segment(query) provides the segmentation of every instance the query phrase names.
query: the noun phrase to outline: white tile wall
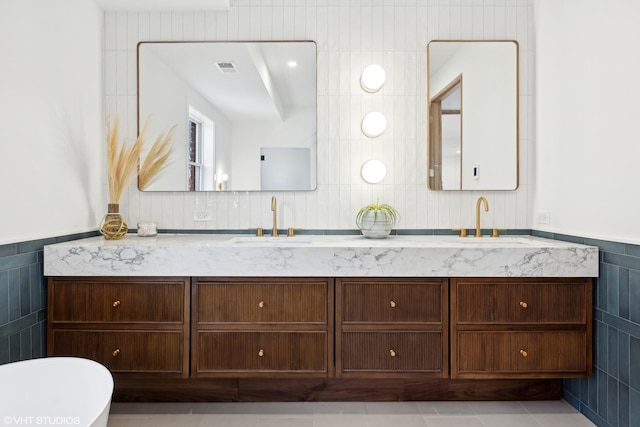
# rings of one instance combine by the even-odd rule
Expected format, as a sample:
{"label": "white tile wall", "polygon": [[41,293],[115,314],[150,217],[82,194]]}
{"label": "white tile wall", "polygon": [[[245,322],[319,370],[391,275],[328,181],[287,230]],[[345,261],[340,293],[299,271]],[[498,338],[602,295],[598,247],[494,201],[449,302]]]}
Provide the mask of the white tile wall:
{"label": "white tile wall", "polygon": [[[136,46],[139,41],[162,40],[316,40],[318,49],[318,186],[313,192],[151,193],[141,193],[132,185],[121,201],[121,211],[132,225],[141,220],[156,220],[162,229],[243,229],[271,224],[270,197],[275,194],[279,202],[279,226],[309,229],[354,229],[355,214],[361,206],[379,199],[397,207],[403,217],[398,229],[445,229],[474,226],[475,199],[481,195],[487,196],[491,210],[483,215],[483,227],[530,228],[534,178],[534,77],[534,50],[532,0],[231,0],[231,9],[226,12],[105,12],[105,101],[107,117],[116,115],[121,119],[122,132],[132,139],[136,137]],[[520,187],[515,192],[432,192],[426,186],[426,45],[433,39],[516,39],[520,45]],[[358,86],[361,69],[373,62],[382,63],[387,73],[387,82],[380,92],[368,95]],[[382,111],[389,120],[388,130],[379,138],[370,140],[360,134],[359,125],[363,113],[374,108]],[[384,160],[388,171],[387,178],[378,185],[365,184],[360,178],[359,170],[363,162],[372,157]],[[211,209],[214,219],[209,222],[193,222],[193,209]]]}

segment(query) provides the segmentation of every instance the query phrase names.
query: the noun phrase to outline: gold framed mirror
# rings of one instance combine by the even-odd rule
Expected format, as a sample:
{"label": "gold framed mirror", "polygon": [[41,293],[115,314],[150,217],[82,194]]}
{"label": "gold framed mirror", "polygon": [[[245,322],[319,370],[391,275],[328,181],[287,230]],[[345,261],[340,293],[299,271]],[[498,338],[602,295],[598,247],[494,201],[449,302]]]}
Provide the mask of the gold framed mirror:
{"label": "gold framed mirror", "polygon": [[[138,43],[138,130],[149,117],[147,135],[159,135],[175,125],[171,156],[168,165],[145,191],[313,191],[317,184],[317,48],[314,41],[237,41],[153,42]],[[141,163],[146,154],[141,153]]]}
{"label": "gold framed mirror", "polygon": [[518,154],[519,150],[519,65],[518,42],[510,40],[488,41],[474,41],[436,40],[427,45],[428,71],[427,95],[428,101],[428,175],[429,188],[433,190],[516,190],[519,184]]}

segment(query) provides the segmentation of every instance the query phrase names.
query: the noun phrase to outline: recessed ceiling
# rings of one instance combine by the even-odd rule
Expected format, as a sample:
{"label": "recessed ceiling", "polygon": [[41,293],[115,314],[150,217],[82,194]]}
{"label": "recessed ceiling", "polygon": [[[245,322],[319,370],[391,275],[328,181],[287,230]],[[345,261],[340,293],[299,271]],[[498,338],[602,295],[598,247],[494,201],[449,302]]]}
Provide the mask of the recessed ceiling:
{"label": "recessed ceiling", "polygon": [[230,5],[229,0],[94,0],[97,4],[105,10],[112,11],[132,11],[141,10],[156,11],[160,10],[173,11],[200,10],[215,10],[226,11],[230,9]]}

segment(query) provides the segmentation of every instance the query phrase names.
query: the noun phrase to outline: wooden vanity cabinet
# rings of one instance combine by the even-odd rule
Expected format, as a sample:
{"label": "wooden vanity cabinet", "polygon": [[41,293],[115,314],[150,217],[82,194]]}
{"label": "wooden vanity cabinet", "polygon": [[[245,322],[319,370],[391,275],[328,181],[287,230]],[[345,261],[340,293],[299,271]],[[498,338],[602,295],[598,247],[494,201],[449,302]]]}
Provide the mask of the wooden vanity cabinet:
{"label": "wooden vanity cabinet", "polygon": [[156,377],[189,377],[189,355],[190,282],[189,278],[161,277],[146,278],[130,277],[50,277],[48,284],[48,323],[47,356],[71,356],[88,358],[100,362],[115,374],[121,374]]}
{"label": "wooden vanity cabinet", "polygon": [[326,377],[333,373],[333,279],[319,278],[223,278],[201,277],[193,280],[192,301],[194,309],[192,320],[192,377],[264,377],[268,378],[293,377]]}
{"label": "wooden vanity cabinet", "polygon": [[451,278],[451,378],[563,378],[591,376],[592,370],[592,278],[562,278],[554,279],[532,278]]}
{"label": "wooden vanity cabinet", "polygon": [[422,377],[443,378],[448,376],[448,279],[374,278],[343,278],[336,281],[336,376],[348,378],[407,378]]}

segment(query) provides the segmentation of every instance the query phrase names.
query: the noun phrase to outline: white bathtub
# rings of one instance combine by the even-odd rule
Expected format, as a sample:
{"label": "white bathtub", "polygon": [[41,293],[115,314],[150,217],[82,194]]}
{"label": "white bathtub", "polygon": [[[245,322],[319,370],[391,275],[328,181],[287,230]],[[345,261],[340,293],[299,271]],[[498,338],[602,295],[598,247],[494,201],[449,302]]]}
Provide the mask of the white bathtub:
{"label": "white bathtub", "polygon": [[110,372],[101,364],[87,359],[66,357],[54,357],[23,361],[0,365],[0,426],[87,426],[106,427],[113,390],[113,379]]}

